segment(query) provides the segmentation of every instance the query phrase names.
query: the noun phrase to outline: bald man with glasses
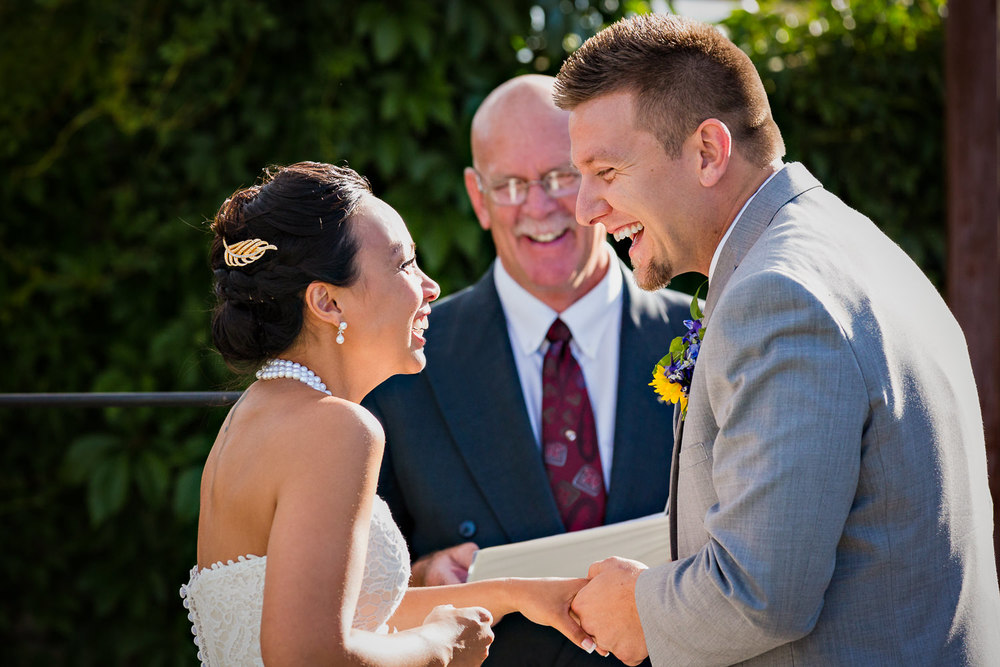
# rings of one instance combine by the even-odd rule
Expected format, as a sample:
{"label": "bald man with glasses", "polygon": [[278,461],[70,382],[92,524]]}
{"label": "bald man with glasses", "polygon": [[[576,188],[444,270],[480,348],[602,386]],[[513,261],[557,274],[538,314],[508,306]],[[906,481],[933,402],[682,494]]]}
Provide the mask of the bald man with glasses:
{"label": "bald man with glasses", "polygon": [[[466,188],[480,225],[491,234],[498,258],[478,283],[434,304],[426,339],[427,368],[417,376],[395,376],[371,393],[365,402],[386,428],[386,447],[379,487],[409,543],[413,564],[412,586],[464,582],[475,550],[663,512],[667,500],[673,410],[658,402],[649,384],[653,365],[665,354],[672,338],[684,333],[683,319],[689,318],[690,296],[671,290],[643,292],[607,242],[604,228],[579,226],[574,216],[580,177],[571,162],[567,114],[552,103],[552,77],[528,74],[503,83],[486,98],[474,116],[471,133],[473,166],[464,170]],[[486,665],[610,665],[616,660],[584,652],[557,633],[512,614],[500,623]],[[552,415],[576,408],[581,393],[584,407],[577,424],[555,424]]]}

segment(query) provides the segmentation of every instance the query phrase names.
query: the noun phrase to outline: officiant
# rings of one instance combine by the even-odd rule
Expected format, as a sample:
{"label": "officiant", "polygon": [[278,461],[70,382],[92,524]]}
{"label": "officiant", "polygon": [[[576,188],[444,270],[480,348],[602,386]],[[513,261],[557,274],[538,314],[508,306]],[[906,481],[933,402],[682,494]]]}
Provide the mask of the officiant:
{"label": "officiant", "polygon": [[[671,409],[658,402],[647,385],[666,340],[683,333],[691,297],[672,290],[642,291],[607,241],[603,226],[581,227],[574,221],[579,175],[570,162],[569,116],[552,102],[552,77],[528,74],[503,83],[486,98],[474,116],[471,131],[472,166],[465,170],[465,185],[480,226],[491,234],[498,258],[477,283],[435,305],[428,322],[425,371],[415,376],[395,376],[371,393],[364,403],[385,425],[386,449],[379,485],[416,558],[411,585],[435,585],[464,581],[475,549],[617,522],[663,511],[667,498],[671,446]],[[609,665],[616,660],[585,653],[557,633],[512,614],[497,626],[487,665]]]}

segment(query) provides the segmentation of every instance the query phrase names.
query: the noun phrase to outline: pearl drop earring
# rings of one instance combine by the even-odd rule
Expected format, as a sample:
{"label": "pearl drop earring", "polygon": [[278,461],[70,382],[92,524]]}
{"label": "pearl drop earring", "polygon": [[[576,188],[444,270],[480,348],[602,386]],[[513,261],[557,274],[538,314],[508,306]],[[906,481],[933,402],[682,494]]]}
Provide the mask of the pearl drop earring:
{"label": "pearl drop earring", "polygon": [[347,327],[347,321],[342,321],[339,325],[338,330],[338,334],[336,338],[337,343],[342,345],[345,340],[343,332]]}

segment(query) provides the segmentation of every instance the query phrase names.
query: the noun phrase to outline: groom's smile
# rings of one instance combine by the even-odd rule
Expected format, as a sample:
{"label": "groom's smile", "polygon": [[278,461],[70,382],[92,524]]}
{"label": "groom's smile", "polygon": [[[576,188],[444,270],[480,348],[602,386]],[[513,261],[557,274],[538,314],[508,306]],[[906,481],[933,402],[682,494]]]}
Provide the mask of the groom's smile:
{"label": "groom's smile", "polygon": [[609,233],[611,233],[616,241],[620,241],[626,238],[628,238],[633,241],[638,233],[643,230],[643,225],[637,222],[631,225],[627,225],[612,232],[609,229]]}

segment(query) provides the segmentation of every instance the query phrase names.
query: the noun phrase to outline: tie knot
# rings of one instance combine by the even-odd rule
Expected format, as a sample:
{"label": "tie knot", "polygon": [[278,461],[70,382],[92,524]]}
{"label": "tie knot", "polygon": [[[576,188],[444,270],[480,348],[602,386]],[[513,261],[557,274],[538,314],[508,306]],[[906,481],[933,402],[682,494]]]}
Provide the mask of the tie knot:
{"label": "tie knot", "polygon": [[571,334],[569,328],[561,319],[557,318],[551,326],[546,335],[546,339],[551,342],[561,341],[565,342],[571,339]]}

